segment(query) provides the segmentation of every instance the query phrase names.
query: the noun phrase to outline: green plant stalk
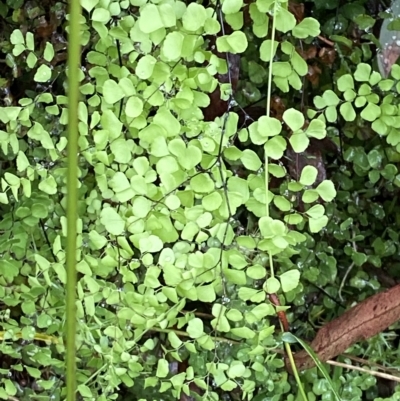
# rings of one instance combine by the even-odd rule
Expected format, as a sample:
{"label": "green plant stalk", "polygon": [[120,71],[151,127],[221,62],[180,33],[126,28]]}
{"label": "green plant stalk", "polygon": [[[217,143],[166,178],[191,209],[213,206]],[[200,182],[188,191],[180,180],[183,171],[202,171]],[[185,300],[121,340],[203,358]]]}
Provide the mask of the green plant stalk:
{"label": "green plant stalk", "polygon": [[[272,88],[272,69],[274,50],[275,35],[276,27],[276,23],[275,18],[277,6],[277,1],[274,2],[273,15],[272,21],[271,36],[271,48],[269,64],[268,79],[267,94],[266,115],[268,118],[270,115],[271,100]],[[268,204],[267,207],[268,209]]]}
{"label": "green plant stalk", "polygon": [[[272,92],[272,73],[273,59],[274,51],[273,53],[274,46],[276,26],[276,22],[275,17],[277,9],[277,1],[274,2],[271,35],[271,50],[269,64],[267,95],[266,116],[270,117],[271,96]],[[294,361],[292,352],[289,344],[285,342],[285,348],[291,364],[294,376],[304,401],[308,401]],[[265,177],[266,205],[266,216],[269,217],[269,201],[268,197],[269,183],[269,169],[268,162],[269,162],[267,154],[265,152],[265,161],[264,165]],[[269,254],[270,270],[271,277],[274,277],[275,273],[274,274],[273,258],[270,252]],[[280,328],[283,330],[282,323]]]}
{"label": "green plant stalk", "polygon": [[285,342],[284,344],[286,352],[290,362],[292,368],[293,374],[295,377],[296,382],[298,383],[299,389],[304,401],[308,401],[307,395],[306,395],[299,376],[296,366],[290,346],[290,344]]}
{"label": "green plant stalk", "polygon": [[80,24],[81,6],[79,0],[70,0],[68,50],[68,124],[67,171],[67,249],[66,262],[67,275],[66,326],[66,375],[67,401],[74,401],[76,394],[76,315],[75,311],[76,273],[76,248],[77,226],[77,205],[78,159],[77,155],[78,151],[78,112],[79,88],[80,44]]}
{"label": "green plant stalk", "polygon": [[[269,162],[268,157],[265,153],[265,178],[266,198],[266,216],[269,217],[269,201],[268,197],[269,179]],[[267,255],[269,256],[270,270],[271,277],[275,277],[273,262],[272,254],[270,253]],[[269,102],[270,96],[269,95],[267,102],[268,100]]]}
{"label": "green plant stalk", "polygon": [[[270,115],[271,100],[272,88],[272,71],[273,53],[275,37],[276,25],[275,18],[272,18],[271,40],[272,46],[271,44],[271,49],[269,65],[268,78],[267,95],[266,116],[269,117]],[[268,157],[265,153],[265,177],[266,199],[266,216],[269,217],[269,201],[268,197],[269,179],[269,164]],[[274,271],[272,255],[270,253],[269,255],[270,269],[271,277],[274,277]],[[275,16],[276,13],[276,7],[277,3],[275,0],[273,12]]]}

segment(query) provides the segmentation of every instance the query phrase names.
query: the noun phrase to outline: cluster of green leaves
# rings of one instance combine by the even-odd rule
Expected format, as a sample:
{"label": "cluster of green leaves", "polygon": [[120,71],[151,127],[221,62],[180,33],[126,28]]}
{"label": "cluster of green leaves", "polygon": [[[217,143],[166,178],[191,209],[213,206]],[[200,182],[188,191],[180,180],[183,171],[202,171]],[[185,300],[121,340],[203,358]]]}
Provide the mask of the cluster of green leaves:
{"label": "cluster of green leaves", "polygon": [[[348,199],[353,183],[343,170],[334,177],[341,187],[337,195],[333,179],[318,180],[318,169],[310,164],[301,169],[298,180],[288,179],[282,161],[289,149],[300,155],[307,151],[310,141],[326,138],[327,126],[338,114],[351,124],[351,109],[363,108],[361,119],[395,130],[397,112],[373,93],[374,88],[389,91],[397,84],[396,76],[391,86],[360,64],[355,73],[341,76],[337,93],[343,92],[343,101],[331,90],[314,99],[316,109],[309,124],[289,100],[282,120],[265,115],[245,129],[238,127],[239,117],[230,104],[224,116],[204,123],[202,109],[210,105],[209,95],[219,84],[229,99],[230,85],[218,83],[218,75],[226,74],[229,66],[208,47],[207,36],[217,34],[216,49],[222,53],[245,54],[242,65],[254,88],[268,82],[266,63],[272,63],[271,78],[277,94],[301,89],[309,67],[296,50],[297,40],[308,40],[319,34],[319,24],[315,18],[305,18],[298,24],[283,0],[258,0],[248,6],[252,25],[244,24],[246,5],[240,0],[225,0],[220,8],[233,33],[226,34],[220,24],[218,6],[169,0],[149,2],[142,0],[82,0],[81,43],[87,48],[85,64],[81,71],[79,114],[79,189],[77,317],[78,321],[78,391],[83,400],[117,399],[121,387],[128,388],[127,399],[178,399],[194,387],[210,400],[224,399],[226,393],[238,391],[244,399],[296,400],[296,387],[288,377],[281,358],[272,350],[282,343],[273,319],[276,313],[266,294],[279,292],[294,309],[288,314],[290,320],[309,312],[312,319],[326,309],[328,318],[337,314],[335,302],[327,297],[309,311],[306,303],[310,281],[334,297],[338,295],[338,264],[351,259],[358,266],[395,253],[395,231],[375,240],[373,256],[353,245],[366,239],[366,230],[352,225],[361,208]],[[0,107],[0,146],[6,166],[1,178],[0,266],[2,301],[15,315],[0,323],[6,340],[0,347],[2,353],[24,361],[12,369],[25,371],[37,383],[40,395],[63,399],[62,383],[64,347],[62,340],[65,302],[66,162],[67,92],[55,93],[49,90],[18,99],[18,105]],[[17,65],[34,72],[34,83],[45,84],[55,77],[52,62],[56,54],[50,42],[36,50],[34,34],[16,28],[7,40]],[[397,167],[385,163],[382,149],[368,152],[366,174],[377,171],[387,187],[397,182]],[[359,395],[362,384],[358,373],[343,380],[343,371],[334,371],[343,397]],[[329,390],[314,369],[303,376],[311,400]],[[30,397],[34,390],[18,388],[9,378],[1,379],[0,397]],[[347,161],[353,161],[356,174],[365,159],[352,149],[346,150]],[[379,286],[360,274],[350,281],[357,288]],[[269,178],[285,181],[278,190],[269,187]],[[371,205],[375,225],[384,211]],[[51,347],[31,343],[32,339],[56,343]],[[307,325],[295,328],[307,337]],[[243,212],[250,223],[245,227],[240,217]],[[270,35],[271,29],[280,33],[279,41]],[[275,261],[276,275],[271,273],[271,257]],[[364,228],[372,221],[362,215]],[[173,365],[177,363],[185,367],[177,372]],[[243,176],[236,173],[239,167],[247,171]],[[258,49],[252,38],[262,41]],[[18,346],[20,338],[30,343]],[[356,88],[353,79],[365,86]]]}
{"label": "cluster of green leaves", "polygon": [[[332,90],[325,91],[323,95],[315,97],[314,104],[319,113],[323,113],[325,119],[329,122],[337,122],[338,114],[347,122],[353,122],[358,125],[368,123],[372,131],[381,137],[385,137],[389,147],[375,146],[367,153],[361,148],[345,150],[344,157],[346,161],[353,162],[355,171],[360,176],[368,174],[371,183],[376,184],[382,177],[399,187],[400,177],[397,173],[396,165],[385,163],[385,159],[394,164],[399,160],[400,142],[399,138],[400,114],[396,99],[399,88],[400,70],[399,65],[394,65],[391,72],[391,78],[385,79],[378,73],[371,70],[371,65],[364,63],[359,63],[353,74],[348,73],[340,76],[337,82],[337,87],[340,97]],[[317,112],[309,109],[310,116],[315,116]]]}
{"label": "cluster of green leaves", "polygon": [[[357,1],[351,1],[343,3],[338,0],[330,0],[326,2],[321,0],[314,0],[315,8],[315,15],[321,23],[321,32],[336,43],[336,49],[340,55],[345,57],[356,65],[361,62],[372,59],[372,54],[371,43],[375,45],[379,46],[379,41],[371,31],[375,27],[377,19],[389,19],[393,17],[390,12],[382,12],[377,15],[380,10],[378,3],[371,4]],[[351,39],[351,33],[353,29],[358,29],[360,38],[364,43],[356,44]],[[346,61],[341,61],[345,65]]]}
{"label": "cluster of green leaves", "polygon": [[[273,82],[280,91],[287,93],[291,89],[300,90],[302,86],[302,79],[308,72],[307,62],[300,56],[295,46],[297,42],[292,38],[303,39],[313,37],[319,34],[319,24],[316,19],[307,17],[297,24],[295,17],[287,10],[287,1],[256,1],[249,4],[249,12],[252,24],[248,27],[243,26],[243,21],[240,26],[244,29],[249,40],[248,47],[241,62],[241,72],[247,76],[240,84],[243,88],[243,93],[238,93],[236,98],[244,104],[257,102],[261,97],[268,79],[267,68],[267,63],[274,60],[271,71]],[[280,41],[268,37],[273,27],[281,35],[285,35],[285,40]],[[276,16],[272,25],[268,14]],[[225,17],[230,24],[230,14]]]}
{"label": "cluster of green leaves", "polygon": [[[295,301],[300,305],[298,312],[307,313],[311,321],[318,322],[322,314],[327,322],[339,314],[337,300],[344,302],[360,301],[377,292],[389,276],[399,277],[399,263],[396,252],[398,248],[398,211],[395,203],[397,198],[399,178],[397,165],[399,152],[397,138],[398,124],[398,105],[397,99],[399,74],[398,65],[393,65],[390,78],[384,78],[370,67],[371,53],[364,48],[357,48],[346,42],[346,46],[353,51],[341,60],[341,68],[336,74],[337,82],[314,99],[315,110],[309,110],[309,117],[321,116],[327,123],[328,136],[337,143],[342,156],[330,168],[336,167],[331,180],[338,185],[338,193],[334,203],[327,205],[326,210],[329,221],[322,235],[307,239],[308,245],[314,252],[302,249],[298,263],[305,261],[303,276],[304,294],[310,293],[313,287],[309,283],[324,289],[326,295],[319,298],[320,302],[310,308],[299,298]],[[367,355],[371,361],[384,361],[389,365],[398,363],[391,355],[386,338],[379,336],[367,343],[359,344],[348,351],[357,355]],[[379,399],[375,380],[368,380],[365,387],[359,385],[359,375],[346,376],[346,396],[358,399],[364,393],[371,399]],[[337,367],[331,370],[334,379],[341,377],[344,372]],[[306,336],[309,328],[298,325],[299,330]],[[304,381],[310,383],[310,389],[315,381],[306,375]],[[322,379],[325,390],[329,389],[328,384]],[[394,393],[388,400],[397,399]],[[359,23],[354,14],[353,21]]]}
{"label": "cluster of green leaves", "polygon": [[[287,109],[283,115],[283,120],[292,132],[288,140],[282,135],[282,123],[276,118],[263,116],[249,126],[249,137],[252,143],[258,145],[264,145],[265,156],[279,161],[283,156],[289,144],[296,153],[303,153],[308,147],[310,138],[322,139],[326,137],[325,122],[321,119],[316,119],[311,122],[306,130],[302,130],[305,123],[303,114],[294,109]],[[327,224],[327,218],[324,214],[324,207],[320,205],[314,205],[308,209],[305,216],[293,211],[293,205],[287,198],[280,195],[275,196],[271,191],[267,195],[260,193],[261,185],[261,180],[258,181],[254,193],[255,201],[249,203],[250,209],[258,218],[264,215],[265,207],[260,199],[260,194],[271,202],[282,212],[290,212],[283,217],[286,223],[297,225],[301,223],[308,217],[311,232],[318,232]],[[303,168],[298,182],[290,182],[287,188],[294,193],[303,192],[302,197],[303,203],[312,204],[320,198],[329,203],[336,195],[333,183],[329,180],[325,180],[312,189],[317,179],[318,171],[316,167],[310,165]],[[286,173],[283,167],[271,163],[269,167],[270,174],[277,178],[283,178]],[[247,157],[241,159],[246,168],[252,170],[250,157],[251,153],[247,149]],[[243,134],[243,139],[248,138]]]}
{"label": "cluster of green leaves", "polygon": [[[14,30],[10,37],[10,41],[13,46],[13,50],[12,52],[13,56],[17,57],[23,53],[26,53],[26,64],[28,69],[34,69],[38,61],[38,56],[48,63],[50,63],[53,59],[55,54],[53,46],[51,43],[47,42],[43,53],[39,55],[35,54],[35,39],[33,34],[29,32],[24,36],[20,30]],[[34,78],[35,82],[45,82],[49,81],[52,75],[52,70],[47,64],[41,64],[37,69]]]}
{"label": "cluster of green leaves", "polygon": [[[322,235],[307,236],[306,247],[302,247],[294,265],[302,268],[301,287],[296,290],[297,295],[285,294],[288,302],[292,299],[297,308],[295,315],[307,314],[312,322],[317,322],[322,314],[327,322],[340,314],[337,301],[361,299],[376,292],[380,285],[376,275],[362,269],[366,265],[384,267],[389,262],[388,270],[393,274],[398,275],[398,262],[395,254],[397,247],[396,229],[390,216],[397,216],[395,204],[397,189],[398,171],[396,165],[398,158],[397,143],[383,144],[379,136],[371,131],[371,125],[379,116],[368,120],[369,109],[365,119],[359,114],[369,102],[384,109],[383,103],[392,104],[395,109],[389,117],[397,118],[396,84],[396,65],[391,80],[386,81],[368,65],[360,64],[361,60],[369,61],[372,55],[368,45],[356,46],[344,36],[330,36],[339,46],[338,51],[346,55],[338,72],[338,85],[327,84],[335,90],[328,90],[315,98],[315,105],[320,111],[316,112],[310,111],[309,117],[314,118],[318,116],[328,123],[328,136],[339,145],[345,160],[351,167],[343,165],[339,168],[340,158],[329,168],[335,169],[332,179],[339,189],[335,203],[327,206],[326,216],[330,219]],[[334,1],[318,5],[322,15],[331,5],[334,10],[331,22],[346,30],[357,24],[362,29],[367,29],[374,24],[374,19],[365,15],[366,11],[361,5],[353,3],[341,7],[345,9],[337,16]],[[336,100],[342,91],[340,84],[350,79],[355,83],[353,89],[356,94],[351,100],[360,97],[358,101],[363,103],[351,104],[358,116],[353,120],[346,122],[346,117],[340,112],[348,113],[349,105],[343,105],[348,99]],[[347,388],[346,397],[352,395],[356,400],[364,390],[372,400],[378,394],[373,380],[365,387],[356,384]],[[372,360],[392,360],[382,343],[373,342],[368,350],[379,347],[379,352],[371,352]],[[326,295],[318,297],[319,301],[310,308],[305,300],[315,291],[314,285],[325,289]],[[397,123],[382,115],[387,123],[386,137],[395,128]],[[295,326],[306,338],[310,330],[306,324],[299,323]],[[372,88],[368,94],[364,88],[357,92],[364,83]],[[335,367],[334,378],[339,378],[343,372]],[[365,356],[365,349],[361,346],[354,352]],[[376,41],[371,34],[365,34],[361,38]],[[345,137],[339,141],[337,127],[344,133]],[[305,382],[313,384],[317,378],[309,379],[305,376]],[[346,20],[346,24],[338,25],[337,18]],[[382,194],[383,187],[385,198],[376,198]],[[321,28],[327,33],[328,24]],[[346,282],[346,272],[351,272]],[[325,394],[328,387],[324,381]],[[283,185],[283,192],[289,185]],[[325,14],[320,20],[326,19]],[[366,21],[368,26],[362,26]]]}

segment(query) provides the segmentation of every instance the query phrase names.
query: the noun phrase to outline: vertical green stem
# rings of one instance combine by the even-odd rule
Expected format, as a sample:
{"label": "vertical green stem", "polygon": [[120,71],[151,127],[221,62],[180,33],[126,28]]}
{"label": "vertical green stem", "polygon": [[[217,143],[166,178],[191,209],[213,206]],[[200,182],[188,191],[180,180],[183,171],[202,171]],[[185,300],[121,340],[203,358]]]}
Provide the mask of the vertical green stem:
{"label": "vertical green stem", "polygon": [[[270,110],[272,90],[272,71],[274,52],[274,48],[276,25],[276,14],[278,5],[278,1],[276,0],[273,7],[273,13],[271,33],[271,48],[269,64],[268,83],[267,89],[266,116],[269,117],[270,115]],[[290,346],[291,345],[285,342],[285,349],[290,361],[299,390],[304,401],[308,401],[295,364]],[[269,158],[265,152],[265,160],[264,164],[265,178],[266,202],[266,216],[269,217],[269,199],[268,195],[269,187]],[[272,254],[269,252],[270,274],[273,278],[275,274]],[[281,327],[283,331],[283,328],[281,323]]]}
{"label": "vertical green stem", "polygon": [[74,401],[76,388],[76,322],[75,303],[76,281],[76,248],[77,226],[77,212],[78,148],[78,112],[79,90],[80,43],[80,21],[81,8],[79,0],[70,0],[69,20],[68,55],[68,145],[67,150],[68,154],[67,189],[67,243],[66,266],[67,270],[66,331],[66,369],[67,401]]}
{"label": "vertical green stem", "polygon": [[[270,115],[270,109],[272,89],[272,71],[274,52],[275,32],[276,28],[276,24],[275,19],[277,4],[275,0],[273,11],[272,25],[271,34],[271,48],[269,64],[268,83],[267,89],[267,93],[266,116],[269,117]],[[265,178],[266,202],[266,216],[269,217],[269,200],[268,196],[269,184],[269,162],[267,154],[265,152],[265,160],[264,164]],[[271,277],[274,277],[274,272],[273,261],[271,253],[269,253],[270,269]]]}
{"label": "vertical green stem", "polygon": [[[274,52],[275,33],[276,27],[275,17],[276,15],[277,1],[274,2],[271,34],[271,47],[269,63],[268,84],[267,89],[267,93],[266,116],[269,117],[270,115],[270,109],[272,89],[272,72]],[[269,198],[268,194],[269,190],[269,159],[265,151],[264,160],[265,181],[266,201],[266,216],[269,217]],[[274,277],[274,270],[272,254],[269,251],[269,255],[270,271],[271,277]]]}
{"label": "vertical green stem", "polygon": [[275,46],[274,45],[275,39],[276,23],[275,18],[277,6],[277,2],[275,0],[273,10],[272,26],[271,31],[271,48],[269,64],[268,82],[267,91],[266,116],[270,116],[271,95],[272,93],[272,67],[273,63],[274,51]]}
{"label": "vertical green stem", "polygon": [[288,357],[292,368],[293,374],[298,385],[299,389],[299,391],[304,401],[308,401],[308,399],[299,376],[297,369],[289,343],[285,342],[284,344],[286,351]]}
{"label": "vertical green stem", "polygon": [[[268,195],[269,187],[269,162],[268,157],[265,153],[265,180],[266,200],[266,216],[269,217],[269,199]],[[271,277],[274,277],[274,270],[272,254],[269,251],[269,255],[270,271]],[[269,95],[268,99],[268,101],[270,97]]]}

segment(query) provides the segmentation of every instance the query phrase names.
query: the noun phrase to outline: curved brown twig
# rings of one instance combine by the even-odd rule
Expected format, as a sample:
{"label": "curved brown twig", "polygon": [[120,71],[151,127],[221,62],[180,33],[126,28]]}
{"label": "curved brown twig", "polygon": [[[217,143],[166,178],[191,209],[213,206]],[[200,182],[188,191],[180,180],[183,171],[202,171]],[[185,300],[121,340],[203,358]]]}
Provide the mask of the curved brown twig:
{"label": "curved brown twig", "polygon": [[[327,361],[345,352],[350,346],[359,341],[368,339],[381,332],[400,319],[400,285],[396,285],[395,287],[370,297],[347,311],[341,316],[322,327],[318,332],[315,338],[310,344],[312,348],[322,362]],[[309,369],[315,365],[313,360],[304,349],[294,355],[295,363],[299,370]],[[286,368],[291,371],[290,363],[286,359]]]}
{"label": "curved brown twig", "polygon": [[[286,315],[284,311],[276,311],[276,312],[281,323],[283,328],[283,331],[287,332],[291,330],[289,330],[289,324]],[[275,294],[269,294],[269,299],[272,304],[276,307],[282,306],[281,305],[278,296]]]}

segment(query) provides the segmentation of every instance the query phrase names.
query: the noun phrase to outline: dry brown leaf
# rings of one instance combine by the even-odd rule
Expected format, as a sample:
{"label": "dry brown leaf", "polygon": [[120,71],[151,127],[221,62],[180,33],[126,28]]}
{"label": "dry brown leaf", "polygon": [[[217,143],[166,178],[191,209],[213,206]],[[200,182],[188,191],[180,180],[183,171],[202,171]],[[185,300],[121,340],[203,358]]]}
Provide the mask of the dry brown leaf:
{"label": "dry brown leaf", "polygon": [[335,61],[336,55],[337,54],[335,49],[334,48],[330,48],[324,47],[319,51],[318,56],[320,60],[323,64],[328,66],[332,66],[333,62]]}
{"label": "dry brown leaf", "polygon": [[320,68],[316,65],[315,64],[313,65],[308,65],[308,72],[306,77],[314,87],[318,86],[319,84],[319,79],[322,72]]}
{"label": "dry brown leaf", "polygon": [[304,5],[303,3],[299,3],[291,2],[290,0],[288,8],[291,13],[295,16],[296,20],[298,23],[302,21],[304,17]]}
{"label": "dry brown leaf", "polygon": [[317,47],[314,45],[312,45],[307,48],[303,48],[299,47],[296,48],[297,51],[304,60],[314,59],[317,55]]}
{"label": "dry brown leaf", "polygon": [[378,56],[381,60],[383,66],[385,77],[389,76],[392,67],[397,61],[400,55],[400,46],[397,45],[397,41],[393,41],[389,46],[385,47],[382,51]]}

